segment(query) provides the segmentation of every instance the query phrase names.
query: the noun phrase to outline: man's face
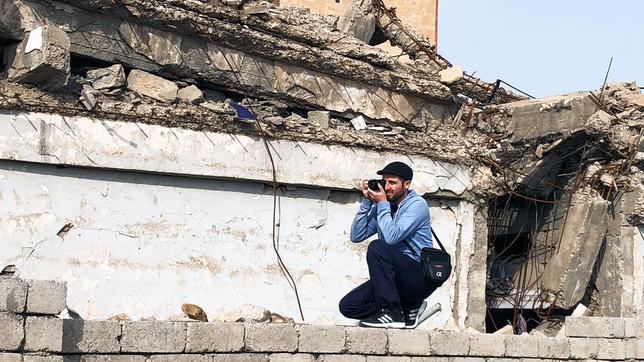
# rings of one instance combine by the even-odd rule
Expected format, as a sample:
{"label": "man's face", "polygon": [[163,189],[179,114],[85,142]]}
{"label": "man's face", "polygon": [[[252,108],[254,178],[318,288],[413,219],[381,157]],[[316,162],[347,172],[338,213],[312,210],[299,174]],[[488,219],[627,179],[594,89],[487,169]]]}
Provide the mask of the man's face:
{"label": "man's face", "polygon": [[405,196],[410,184],[410,181],[403,181],[400,177],[392,175],[387,174],[383,174],[382,179],[386,181],[385,188],[384,187],[387,200],[391,202],[397,202],[401,200]]}

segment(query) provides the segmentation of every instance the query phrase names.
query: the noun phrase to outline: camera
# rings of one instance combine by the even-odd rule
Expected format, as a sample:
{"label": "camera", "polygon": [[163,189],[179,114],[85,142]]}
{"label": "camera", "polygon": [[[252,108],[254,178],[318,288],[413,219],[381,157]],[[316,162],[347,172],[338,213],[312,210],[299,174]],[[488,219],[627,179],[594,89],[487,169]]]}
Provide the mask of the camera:
{"label": "camera", "polygon": [[372,190],[377,192],[381,190],[379,188],[378,185],[380,184],[384,190],[385,186],[385,180],[381,179],[372,179],[368,181],[368,188]]}

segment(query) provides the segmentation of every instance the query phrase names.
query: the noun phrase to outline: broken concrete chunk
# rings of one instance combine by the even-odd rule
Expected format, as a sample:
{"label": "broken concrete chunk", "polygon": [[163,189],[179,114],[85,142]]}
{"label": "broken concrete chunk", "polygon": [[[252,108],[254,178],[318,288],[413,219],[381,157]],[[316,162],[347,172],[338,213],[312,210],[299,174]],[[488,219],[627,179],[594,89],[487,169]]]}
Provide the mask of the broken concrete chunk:
{"label": "broken concrete chunk", "polygon": [[559,247],[546,266],[542,275],[542,287],[548,294],[549,302],[566,309],[571,308],[579,302],[586,291],[601,244],[607,229],[607,212],[608,202],[604,200],[595,192],[588,193],[579,192],[574,195],[564,224]]}
{"label": "broken concrete chunk", "polygon": [[268,3],[264,2],[259,2],[261,3],[255,3],[246,5],[243,9],[243,13],[249,15],[253,15],[268,14],[270,9],[270,5]]}
{"label": "broken concrete chunk", "polygon": [[373,5],[371,0],[353,0],[344,15],[340,20],[338,27],[341,31],[354,35],[356,38],[368,43],[375,31],[376,20],[373,9]]}
{"label": "broken concrete chunk", "polygon": [[230,6],[237,6],[241,5],[242,1],[243,0],[222,0],[223,3]]}
{"label": "broken concrete chunk", "polygon": [[194,304],[186,303],[185,303],[181,305],[182,312],[183,311],[190,319],[204,322],[208,322],[208,318],[207,315],[204,310],[200,307]]}
{"label": "broken concrete chunk", "polygon": [[367,128],[366,122],[363,116],[361,115],[359,116],[354,118],[350,121],[353,126],[356,130],[362,130]]}
{"label": "broken concrete chunk", "polygon": [[86,108],[88,110],[92,110],[95,106],[101,93],[88,84],[84,84],[81,93],[79,100]]}
{"label": "broken concrete chunk", "polygon": [[204,100],[204,95],[202,91],[198,87],[194,85],[190,85],[190,86],[183,88],[178,91],[178,98],[187,103],[196,104],[201,104]]}
{"label": "broken concrete chunk", "polygon": [[54,90],[62,88],[66,84],[70,71],[70,41],[66,32],[55,26],[40,26],[29,32],[19,44],[8,47],[6,57],[6,63],[8,67],[8,79],[15,82],[33,84],[43,89]]}
{"label": "broken concrete chunk", "polygon": [[585,126],[586,132],[590,134],[596,135],[608,132],[611,126],[611,121],[613,117],[609,114],[603,110],[599,110],[592,115],[587,122]]}
{"label": "broken concrete chunk", "polygon": [[454,66],[440,71],[439,74],[441,83],[448,84],[455,83],[463,79],[463,69],[459,66]]}
{"label": "broken concrete chunk", "polygon": [[155,75],[136,69],[131,71],[127,79],[127,88],[140,94],[162,102],[172,103],[176,100],[178,92],[178,87],[175,83]]}
{"label": "broken concrete chunk", "polygon": [[329,122],[330,118],[329,113],[328,111],[309,111],[307,115],[309,121],[313,122],[324,128],[328,128],[329,126]]}
{"label": "broken concrete chunk", "polygon": [[94,89],[98,90],[118,88],[125,86],[125,74],[123,66],[120,64],[116,64],[109,67],[96,69],[87,71],[87,79]]}
{"label": "broken concrete chunk", "polygon": [[510,335],[514,334],[514,331],[512,325],[509,324],[499,329],[492,334],[510,334]]}

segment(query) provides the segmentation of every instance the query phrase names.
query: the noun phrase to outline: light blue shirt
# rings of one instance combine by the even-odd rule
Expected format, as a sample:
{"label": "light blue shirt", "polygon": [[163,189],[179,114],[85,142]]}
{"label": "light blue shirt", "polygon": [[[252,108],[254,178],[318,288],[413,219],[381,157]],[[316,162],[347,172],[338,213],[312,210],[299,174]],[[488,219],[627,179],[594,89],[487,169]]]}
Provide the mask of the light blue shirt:
{"label": "light blue shirt", "polygon": [[[432,241],[429,209],[426,201],[411,189],[400,204],[394,217],[392,217],[390,203],[386,200],[374,204],[370,199],[362,199],[360,207],[351,226],[350,238],[352,242],[361,242],[378,232],[378,238],[393,246],[404,254],[419,262],[422,248],[427,247],[432,247]],[[415,249],[415,253],[411,251],[405,240]]]}

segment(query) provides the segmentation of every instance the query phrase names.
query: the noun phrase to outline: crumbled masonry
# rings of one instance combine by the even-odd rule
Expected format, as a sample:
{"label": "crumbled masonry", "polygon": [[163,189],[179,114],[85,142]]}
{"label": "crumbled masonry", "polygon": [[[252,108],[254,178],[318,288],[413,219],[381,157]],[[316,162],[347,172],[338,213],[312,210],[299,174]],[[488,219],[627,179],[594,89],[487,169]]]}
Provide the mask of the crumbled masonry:
{"label": "crumbled masonry", "polygon": [[[0,0],[0,248],[0,312],[0,361],[167,361],[390,361],[613,360],[644,360],[644,96],[635,82],[603,84],[599,89],[531,100],[475,77],[438,54],[434,45],[403,21],[382,0],[354,0],[344,17],[322,16],[301,8],[282,8],[268,1],[188,0]],[[349,243],[346,228],[360,200],[354,186],[385,161],[407,161],[415,171],[413,188],[426,199],[434,226],[452,256],[454,271],[449,281],[428,299],[444,308],[416,330],[382,330],[351,327],[337,312],[338,297],[368,276],[363,261],[366,245]],[[382,35],[411,60],[406,63],[368,43]],[[236,103],[257,117],[240,117],[229,104]],[[305,317],[300,320],[293,293],[297,286]]]}

